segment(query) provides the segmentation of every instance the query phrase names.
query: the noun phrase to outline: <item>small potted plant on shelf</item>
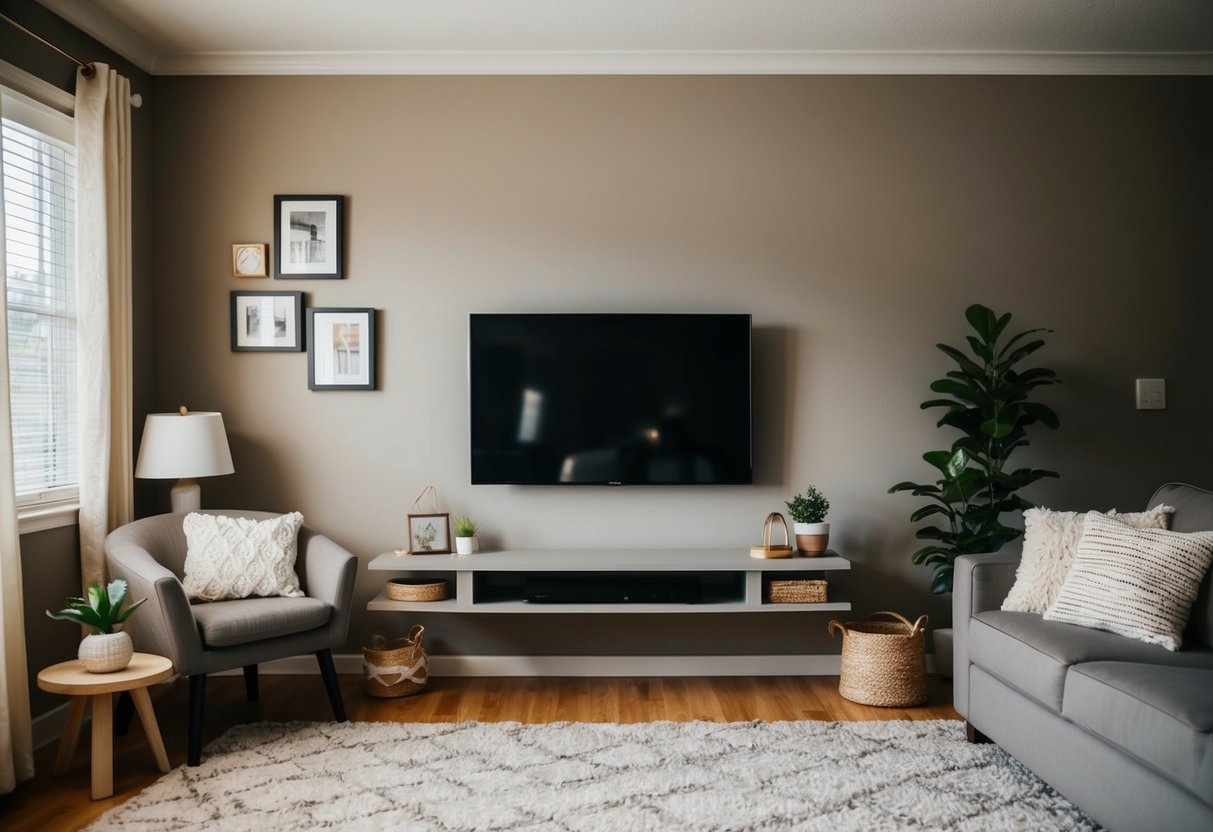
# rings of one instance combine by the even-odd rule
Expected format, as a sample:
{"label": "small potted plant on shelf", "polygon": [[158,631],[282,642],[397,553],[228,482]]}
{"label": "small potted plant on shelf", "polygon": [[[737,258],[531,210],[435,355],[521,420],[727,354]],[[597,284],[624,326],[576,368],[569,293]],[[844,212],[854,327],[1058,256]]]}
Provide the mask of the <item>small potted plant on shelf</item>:
{"label": "small potted plant on shelf", "polygon": [[456,554],[461,555],[475,554],[478,550],[478,525],[470,517],[458,517],[453,520],[453,525],[456,547]]}
{"label": "small potted plant on shelf", "polygon": [[72,621],[97,631],[83,638],[77,656],[87,671],[97,673],[116,672],[128,666],[134,651],[133,643],[128,633],[114,629],[127,620],[136,609],[145,602],[146,598],[123,608],[129,593],[128,583],[123,579],[116,579],[105,586],[99,583],[89,584],[84,597],[69,598],[66,607],[54,613],[47,609],[47,614],[51,619]]}
{"label": "small potted plant on shelf", "polygon": [[829,524],[824,521],[830,507],[828,499],[814,486],[810,485],[805,491],[794,496],[786,505],[793,522],[797,553],[802,556],[813,557],[823,554],[827,549],[829,534]]}

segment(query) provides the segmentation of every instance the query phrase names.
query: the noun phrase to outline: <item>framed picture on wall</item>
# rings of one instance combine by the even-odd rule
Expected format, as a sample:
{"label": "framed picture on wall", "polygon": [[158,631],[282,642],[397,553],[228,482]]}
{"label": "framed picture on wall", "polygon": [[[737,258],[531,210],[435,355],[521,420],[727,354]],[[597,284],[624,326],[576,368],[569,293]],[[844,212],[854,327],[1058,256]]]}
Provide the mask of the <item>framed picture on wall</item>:
{"label": "framed picture on wall", "polygon": [[276,279],[341,279],[343,275],[344,233],[343,219],[344,196],[274,195],[274,239],[273,244]]}
{"label": "framed picture on wall", "polygon": [[308,308],[306,312],[308,355],[308,385],[310,390],[376,390],[375,333],[375,308]]}
{"label": "framed picture on wall", "polygon": [[231,296],[231,351],[298,352],[303,350],[303,292],[272,291],[268,292],[232,291]]}
{"label": "framed picture on wall", "polygon": [[408,514],[409,538],[409,554],[447,554],[451,552],[450,543],[449,513],[439,513],[437,514]]}
{"label": "framed picture on wall", "polygon": [[233,277],[267,277],[266,245],[262,243],[240,243],[232,245],[233,253]]}

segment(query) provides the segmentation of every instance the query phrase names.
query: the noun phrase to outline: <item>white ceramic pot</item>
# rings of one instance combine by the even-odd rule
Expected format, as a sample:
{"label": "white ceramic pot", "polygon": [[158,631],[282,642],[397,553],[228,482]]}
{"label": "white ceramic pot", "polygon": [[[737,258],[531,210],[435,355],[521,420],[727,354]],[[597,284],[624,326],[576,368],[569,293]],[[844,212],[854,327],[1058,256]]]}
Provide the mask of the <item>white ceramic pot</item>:
{"label": "white ceramic pot", "polygon": [[953,628],[940,628],[933,631],[933,639],[935,662],[935,671],[941,678],[953,678],[953,648]]}
{"label": "white ceramic pot", "polygon": [[131,660],[134,651],[133,642],[126,632],[102,634],[90,634],[83,639],[78,650],[78,658],[88,672],[99,673],[115,672],[126,668]]}
{"label": "white ceramic pot", "polygon": [[794,523],[794,530],[797,553],[802,556],[809,557],[814,557],[824,554],[828,547],[829,531],[829,523]]}
{"label": "white ceramic pot", "polygon": [[475,554],[478,550],[478,536],[473,536],[469,537],[455,537],[456,549],[457,555],[468,555]]}

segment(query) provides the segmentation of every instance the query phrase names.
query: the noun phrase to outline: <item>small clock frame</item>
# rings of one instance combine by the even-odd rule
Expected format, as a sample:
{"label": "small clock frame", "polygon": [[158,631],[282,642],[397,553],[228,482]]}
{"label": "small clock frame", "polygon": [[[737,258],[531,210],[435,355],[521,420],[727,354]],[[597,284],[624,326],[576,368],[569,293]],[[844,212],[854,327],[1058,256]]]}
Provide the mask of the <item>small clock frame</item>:
{"label": "small clock frame", "polygon": [[266,243],[236,243],[232,247],[233,276],[243,278],[263,278],[268,276]]}

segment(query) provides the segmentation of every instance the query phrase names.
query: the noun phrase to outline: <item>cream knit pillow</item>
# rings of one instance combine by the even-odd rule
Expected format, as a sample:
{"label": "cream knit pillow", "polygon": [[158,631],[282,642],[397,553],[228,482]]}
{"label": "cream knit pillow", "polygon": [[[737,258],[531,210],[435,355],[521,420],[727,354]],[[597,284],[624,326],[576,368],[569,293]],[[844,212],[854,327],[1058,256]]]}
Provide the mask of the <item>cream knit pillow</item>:
{"label": "cream knit pillow", "polygon": [[1044,619],[1104,630],[1175,651],[1182,645],[1182,633],[1202,581],[1213,559],[1213,532],[1180,533],[1159,529],[1135,529],[1095,511],[1085,515],[1084,530],[1071,568],[1054,603],[1044,612]]}
{"label": "cream knit pillow", "polygon": [[183,520],[187,546],[183,583],[186,594],[191,600],[212,601],[236,599],[254,596],[303,597],[295,569],[298,531],[303,519],[300,513],[295,512],[259,522],[253,519],[191,513]]}
{"label": "cream knit pillow", "polygon": [[[1024,511],[1025,534],[1021,560],[1016,572],[1015,583],[1001,606],[1002,610],[1028,612],[1042,614],[1055,600],[1070,569],[1083,529],[1084,513],[1055,511],[1043,508],[1033,508]],[[1168,528],[1174,508],[1162,504],[1145,512],[1118,514],[1114,508],[1106,514],[1134,528]]]}

